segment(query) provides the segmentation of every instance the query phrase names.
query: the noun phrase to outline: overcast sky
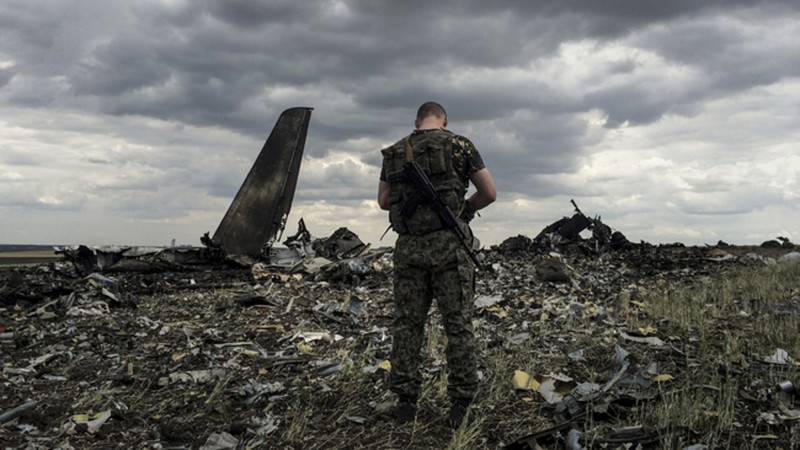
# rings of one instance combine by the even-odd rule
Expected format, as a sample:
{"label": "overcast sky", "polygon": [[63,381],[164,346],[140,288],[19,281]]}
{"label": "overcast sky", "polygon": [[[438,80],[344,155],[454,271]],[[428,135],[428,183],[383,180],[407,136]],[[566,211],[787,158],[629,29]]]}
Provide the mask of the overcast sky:
{"label": "overcast sky", "polygon": [[394,234],[378,241],[389,220],[376,204],[381,149],[411,131],[417,106],[433,99],[447,107],[452,131],[475,142],[498,186],[498,199],[472,224],[486,246],[519,235],[535,237],[544,226],[572,213],[571,198],[588,216],[596,216],[634,242],[757,244],[781,235],[800,243],[800,1],[557,0],[430,2],[413,1],[181,0],[4,0],[0,5],[0,243],[168,245],[173,238],[180,244],[200,245],[199,236],[215,230],[282,110],[295,106],[314,107],[296,195],[284,236],[294,235],[301,217],[316,238],[346,227],[374,246],[394,245]]}

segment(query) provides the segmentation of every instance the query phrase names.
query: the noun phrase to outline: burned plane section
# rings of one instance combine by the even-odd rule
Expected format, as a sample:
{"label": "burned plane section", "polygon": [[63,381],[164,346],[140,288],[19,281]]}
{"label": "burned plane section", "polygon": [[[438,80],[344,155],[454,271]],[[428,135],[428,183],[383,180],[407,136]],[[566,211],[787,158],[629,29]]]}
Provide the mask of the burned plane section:
{"label": "burned plane section", "polygon": [[203,247],[181,246],[169,247],[131,246],[95,246],[79,245],[53,248],[56,255],[62,255],[65,261],[72,263],[77,273],[84,276],[94,272],[153,272],[179,270],[179,271],[196,270],[216,265],[224,265],[223,255],[219,249]]}
{"label": "burned plane section", "polygon": [[[538,253],[543,253],[555,251],[567,254],[581,253],[585,255],[594,254],[602,254],[610,251],[629,250],[636,248],[635,244],[631,243],[622,232],[614,230],[603,222],[599,216],[592,218],[584,214],[573,200],[570,201],[574,209],[573,215],[556,221],[547,226],[532,240],[523,236],[511,238],[499,246],[501,250],[516,252],[520,251]],[[580,234],[587,230],[591,232],[591,238],[585,239]],[[640,247],[646,244],[641,242]]]}
{"label": "burned plane section", "polygon": [[204,238],[204,243],[221,249],[228,255],[247,255],[253,257],[259,256],[264,248],[269,246],[282,231],[291,208],[299,173],[312,108],[304,107],[289,108],[282,113],[238,192],[210,241]]}
{"label": "burned plane section", "polygon": [[95,271],[124,272],[148,272],[172,270],[194,270],[198,268],[231,263],[248,266],[254,264],[259,257],[268,258],[276,252],[289,253],[288,257],[294,260],[305,256],[295,248],[285,249],[270,249],[273,243],[284,230],[286,219],[290,211],[298,179],[312,108],[306,107],[295,107],[283,111],[218,227],[212,239],[207,232],[201,239],[204,247],[188,246],[157,247],[151,246],[92,246],[80,245],[55,248],[55,252],[74,264],[77,271],[84,275]]}

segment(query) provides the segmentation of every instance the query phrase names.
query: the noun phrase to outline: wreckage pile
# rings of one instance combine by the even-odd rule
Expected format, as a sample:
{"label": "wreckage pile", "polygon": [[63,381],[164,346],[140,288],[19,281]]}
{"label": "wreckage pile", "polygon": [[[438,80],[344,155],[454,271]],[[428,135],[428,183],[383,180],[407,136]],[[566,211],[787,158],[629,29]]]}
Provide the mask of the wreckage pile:
{"label": "wreckage pile", "polygon": [[[443,335],[437,313],[432,313],[424,353],[425,388],[417,423],[399,427],[387,416],[394,399],[385,391],[391,338],[391,248],[371,249],[346,230],[338,230],[334,239],[316,240],[296,235],[297,244],[272,253],[270,260],[247,266],[148,265],[143,271],[124,264],[111,271],[79,259],[0,271],[0,443],[7,449],[98,448],[206,449],[483,448],[529,449],[554,448],[797,448],[800,443],[800,405],[797,398],[800,308],[799,255],[793,248],[690,247],[633,243],[582,215],[553,224],[533,239],[519,235],[480,253],[487,270],[478,275],[475,325],[481,345],[483,386],[470,427],[452,432],[445,426],[446,397]],[[769,281],[753,294],[741,287],[750,274]],[[585,228],[593,232],[589,239],[579,236]]]}

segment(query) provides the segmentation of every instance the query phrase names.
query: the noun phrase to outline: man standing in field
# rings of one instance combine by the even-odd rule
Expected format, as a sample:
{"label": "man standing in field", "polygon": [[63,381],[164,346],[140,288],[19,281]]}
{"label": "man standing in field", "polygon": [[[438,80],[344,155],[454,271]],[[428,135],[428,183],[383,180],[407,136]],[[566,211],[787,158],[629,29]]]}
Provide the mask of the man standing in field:
{"label": "man standing in field", "polygon": [[[422,381],[419,371],[420,352],[424,338],[424,329],[433,298],[436,298],[447,338],[448,392],[451,402],[449,421],[451,426],[457,427],[461,424],[476,393],[478,382],[476,345],[472,323],[475,266],[456,234],[446,227],[430,203],[408,203],[418,189],[404,174],[403,166],[408,161],[415,160],[430,180],[439,196],[458,219],[459,226],[470,241],[474,239],[468,223],[478,211],[496,200],[496,188],[494,182],[472,142],[445,129],[448,119],[444,108],[436,102],[426,102],[418,110],[413,133],[382,151],[383,162],[378,191],[378,202],[381,209],[389,211],[391,225],[398,235],[394,251],[394,329],[389,388],[400,397],[394,417],[403,424],[414,419]],[[477,191],[466,200],[465,196],[471,181]]]}

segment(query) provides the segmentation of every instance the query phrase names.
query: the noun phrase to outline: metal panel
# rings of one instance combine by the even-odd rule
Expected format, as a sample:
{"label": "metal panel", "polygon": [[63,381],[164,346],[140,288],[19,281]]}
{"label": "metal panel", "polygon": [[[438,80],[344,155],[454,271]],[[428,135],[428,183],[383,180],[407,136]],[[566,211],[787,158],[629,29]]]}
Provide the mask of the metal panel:
{"label": "metal panel", "polygon": [[243,255],[258,256],[265,245],[270,244],[277,234],[282,231],[291,206],[298,178],[312,108],[304,107],[289,108],[282,113],[255,162],[218,227],[212,239],[213,244],[219,246],[229,255]]}

